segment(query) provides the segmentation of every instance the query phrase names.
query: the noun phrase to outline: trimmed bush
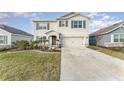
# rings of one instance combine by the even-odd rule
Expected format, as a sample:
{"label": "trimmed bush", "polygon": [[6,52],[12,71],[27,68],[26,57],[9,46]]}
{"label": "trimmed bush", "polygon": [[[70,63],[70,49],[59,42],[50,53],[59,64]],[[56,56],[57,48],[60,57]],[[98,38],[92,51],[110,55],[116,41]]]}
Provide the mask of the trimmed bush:
{"label": "trimmed bush", "polygon": [[8,49],[4,48],[0,48],[0,52],[6,51]]}
{"label": "trimmed bush", "polygon": [[17,40],[18,41],[14,42],[12,46],[20,49],[25,49],[29,46],[29,42],[24,40],[19,41]]}

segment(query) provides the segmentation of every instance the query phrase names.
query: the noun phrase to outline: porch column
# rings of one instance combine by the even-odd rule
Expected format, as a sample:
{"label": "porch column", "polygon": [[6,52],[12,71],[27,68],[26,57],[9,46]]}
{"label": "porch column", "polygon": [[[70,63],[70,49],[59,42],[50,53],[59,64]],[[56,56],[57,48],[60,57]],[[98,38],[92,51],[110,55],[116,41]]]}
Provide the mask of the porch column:
{"label": "porch column", "polygon": [[53,46],[52,45],[52,37],[50,35],[48,40],[49,44],[49,47]]}

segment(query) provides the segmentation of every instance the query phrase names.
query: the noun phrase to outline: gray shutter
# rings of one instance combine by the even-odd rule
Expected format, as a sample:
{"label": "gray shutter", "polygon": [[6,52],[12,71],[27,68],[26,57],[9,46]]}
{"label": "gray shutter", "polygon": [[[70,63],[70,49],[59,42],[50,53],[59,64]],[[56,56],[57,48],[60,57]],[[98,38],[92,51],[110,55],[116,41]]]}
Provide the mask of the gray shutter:
{"label": "gray shutter", "polygon": [[66,27],[68,27],[68,21],[66,19]]}
{"label": "gray shutter", "polygon": [[40,29],[39,28],[39,23],[36,23],[36,30]]}
{"label": "gray shutter", "polygon": [[86,20],[84,20],[83,23],[83,28],[86,28]]}
{"label": "gray shutter", "polygon": [[47,30],[51,29],[50,28],[49,22],[47,25]]}
{"label": "gray shutter", "polygon": [[71,21],[71,28],[73,28],[73,25],[74,21]]}
{"label": "gray shutter", "polygon": [[61,27],[61,21],[59,21],[59,27]]}

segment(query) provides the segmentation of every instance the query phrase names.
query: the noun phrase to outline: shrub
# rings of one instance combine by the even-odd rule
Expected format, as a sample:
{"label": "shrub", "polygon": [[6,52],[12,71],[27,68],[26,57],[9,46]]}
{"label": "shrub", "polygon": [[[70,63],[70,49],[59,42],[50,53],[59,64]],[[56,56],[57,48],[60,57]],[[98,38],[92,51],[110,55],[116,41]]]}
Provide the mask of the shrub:
{"label": "shrub", "polygon": [[53,48],[55,49],[50,48],[49,51],[50,52],[61,52],[61,50],[59,49]]}
{"label": "shrub", "polygon": [[8,50],[6,48],[2,48],[1,47],[0,52]]}
{"label": "shrub", "polygon": [[48,50],[49,46],[48,48],[48,44],[42,44],[42,49],[44,50]]}
{"label": "shrub", "polygon": [[3,47],[5,48],[0,48],[0,52],[5,51],[9,51],[14,49],[16,48],[7,48]]}
{"label": "shrub", "polygon": [[25,49],[29,46],[29,42],[24,40],[18,41],[17,39],[17,41],[13,43],[13,47],[14,47],[21,49]]}
{"label": "shrub", "polygon": [[42,43],[38,43],[38,49],[42,49],[43,44]]}
{"label": "shrub", "polygon": [[32,41],[32,43],[30,45],[32,49],[38,49],[38,47],[39,41]]}
{"label": "shrub", "polygon": [[48,44],[45,44],[43,41],[42,43],[39,41],[33,41],[31,44],[31,45],[33,48],[34,49],[47,50],[48,50]]}
{"label": "shrub", "polygon": [[12,47],[14,48],[23,49],[29,49],[27,50],[31,49],[35,49],[46,50],[44,51],[48,50],[48,44],[45,44],[38,41],[32,41],[30,45],[29,42],[24,40],[19,41],[13,42],[13,43]]}

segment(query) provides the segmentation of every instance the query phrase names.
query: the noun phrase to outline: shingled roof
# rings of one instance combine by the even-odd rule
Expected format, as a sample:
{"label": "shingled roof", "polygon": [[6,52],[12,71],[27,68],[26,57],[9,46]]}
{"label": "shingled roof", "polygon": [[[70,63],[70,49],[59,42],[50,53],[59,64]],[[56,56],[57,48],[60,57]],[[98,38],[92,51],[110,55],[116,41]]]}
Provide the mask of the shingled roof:
{"label": "shingled roof", "polygon": [[75,16],[78,15],[80,15],[89,19],[90,19],[90,18],[86,16],[81,14],[82,13],[76,12],[70,12],[56,19],[59,20],[63,20],[64,18],[64,20]]}
{"label": "shingled roof", "polygon": [[16,28],[12,27],[2,24],[0,24],[0,28],[7,31],[8,32],[15,34],[19,34],[29,36],[34,36],[28,33],[23,31]]}
{"label": "shingled roof", "polygon": [[107,27],[101,29],[97,31],[90,34],[90,36],[94,36],[101,35],[108,33],[113,30],[117,28],[122,24],[124,24],[124,21],[120,21],[122,22],[116,23]]}

